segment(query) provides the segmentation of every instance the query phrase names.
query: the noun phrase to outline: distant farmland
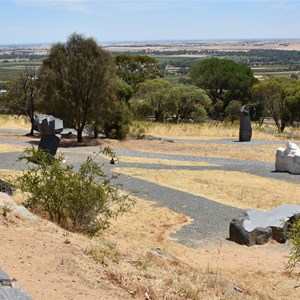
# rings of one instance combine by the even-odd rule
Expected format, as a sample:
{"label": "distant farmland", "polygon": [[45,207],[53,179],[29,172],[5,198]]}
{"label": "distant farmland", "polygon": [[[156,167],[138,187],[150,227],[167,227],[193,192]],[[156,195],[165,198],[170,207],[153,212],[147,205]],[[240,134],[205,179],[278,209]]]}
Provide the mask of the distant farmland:
{"label": "distant farmland", "polygon": [[[138,54],[149,55],[157,59],[166,74],[166,79],[174,83],[186,80],[189,67],[196,62],[207,57],[215,57],[231,59],[238,63],[246,65],[252,68],[254,75],[258,78],[263,78],[267,76],[289,76],[300,77],[300,41],[294,40],[289,41],[285,40],[278,40],[264,41],[255,40],[251,41],[194,41],[172,42],[143,43],[113,44],[103,46],[114,55],[119,53]],[[46,58],[50,45],[24,45],[20,46],[0,46],[0,82],[9,81],[12,77],[19,76],[22,70],[27,66],[39,68],[44,58]]]}

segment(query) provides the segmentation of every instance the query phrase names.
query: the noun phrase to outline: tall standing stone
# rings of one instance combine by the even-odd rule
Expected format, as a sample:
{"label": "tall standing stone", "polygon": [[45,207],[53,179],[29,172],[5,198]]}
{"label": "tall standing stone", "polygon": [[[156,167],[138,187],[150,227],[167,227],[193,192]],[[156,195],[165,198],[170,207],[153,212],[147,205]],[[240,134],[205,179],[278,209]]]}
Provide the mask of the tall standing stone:
{"label": "tall standing stone", "polygon": [[240,116],[240,122],[239,141],[242,142],[248,142],[251,140],[252,134],[252,130],[250,116],[249,110],[247,106],[245,104],[243,107],[242,105]]}

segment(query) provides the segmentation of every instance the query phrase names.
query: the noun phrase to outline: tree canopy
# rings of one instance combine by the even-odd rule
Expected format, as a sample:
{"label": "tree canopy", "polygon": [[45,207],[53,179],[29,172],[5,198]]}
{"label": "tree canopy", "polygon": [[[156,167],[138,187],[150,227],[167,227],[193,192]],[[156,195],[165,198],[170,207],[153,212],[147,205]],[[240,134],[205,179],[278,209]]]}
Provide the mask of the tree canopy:
{"label": "tree canopy", "polygon": [[165,114],[167,104],[168,96],[172,86],[168,81],[161,79],[155,79],[151,80],[148,80],[139,84],[137,87],[137,90],[135,94],[135,98],[142,99],[144,100],[140,101],[135,103],[140,104],[141,108],[146,112],[150,112],[154,116],[156,121],[163,121]]}
{"label": "tree canopy", "polygon": [[118,77],[134,88],[140,83],[145,81],[149,79],[154,79],[159,77],[163,77],[160,67],[159,63],[152,57],[145,55],[136,55],[120,54],[115,57],[115,61],[117,68],[117,73]]}
{"label": "tree canopy", "polygon": [[192,66],[190,70],[189,75],[196,86],[204,89],[212,100],[214,106],[219,100],[224,103],[223,110],[227,107],[231,100],[237,100],[246,103],[250,98],[250,91],[252,86],[256,81],[250,68],[227,59],[211,58],[202,60]]}
{"label": "tree canopy", "polygon": [[21,72],[20,76],[12,79],[6,84],[7,92],[3,98],[4,104],[6,108],[13,113],[27,116],[31,122],[31,129],[29,134],[33,136],[34,130],[34,115],[35,115],[38,96],[39,90],[39,81],[37,77],[36,70],[28,67]]}
{"label": "tree canopy", "polygon": [[192,118],[195,120],[200,119],[197,117],[203,114],[202,109],[208,109],[211,103],[211,99],[207,95],[203,89],[196,88],[195,86],[191,86],[180,84],[176,84],[171,90],[168,97],[169,111],[173,116],[174,119],[179,123],[187,118]]}
{"label": "tree canopy", "polygon": [[294,113],[291,109],[298,107],[298,112],[300,107],[299,102],[297,104],[297,99],[296,86],[299,90],[299,85],[295,79],[288,78],[282,77],[271,77],[271,78],[264,80],[253,86],[252,91],[253,101],[260,103],[263,107],[265,115],[269,115],[273,118],[278,130],[282,132],[285,128],[288,122],[290,122],[292,115],[296,113],[297,111],[296,109]]}
{"label": "tree canopy", "polygon": [[134,116],[138,118],[150,116],[154,116],[155,121],[163,121],[165,117],[171,118],[179,123],[185,119],[191,118],[196,121],[203,120],[203,117],[206,117],[206,112],[211,102],[205,91],[194,86],[178,84],[174,86],[167,81],[162,79],[155,79],[151,80],[148,80],[138,85],[134,96],[129,103]]}
{"label": "tree canopy", "polygon": [[70,36],[65,44],[59,43],[53,45],[50,50],[49,55],[43,62],[40,75],[43,85],[43,99],[41,109],[47,113],[51,113],[67,122],[71,123],[77,131],[77,138],[78,142],[82,141],[82,133],[85,126],[89,123],[97,123],[108,115],[112,109],[115,99],[115,85],[116,73],[111,54],[99,46],[93,38],[86,38],[82,35],[74,33]]}

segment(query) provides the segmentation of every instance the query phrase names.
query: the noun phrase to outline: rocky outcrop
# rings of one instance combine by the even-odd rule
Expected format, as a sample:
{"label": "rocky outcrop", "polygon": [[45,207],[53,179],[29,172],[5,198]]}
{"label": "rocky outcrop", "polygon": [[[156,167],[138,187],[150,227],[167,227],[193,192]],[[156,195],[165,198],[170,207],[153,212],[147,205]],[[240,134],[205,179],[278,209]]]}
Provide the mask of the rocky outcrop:
{"label": "rocky outcrop", "polygon": [[298,146],[294,143],[290,142],[287,142],[286,145],[286,149],[285,149],[281,147],[277,148],[276,154],[275,171],[282,172],[288,172],[294,174],[300,174],[300,150]]}
{"label": "rocky outcrop", "polygon": [[256,244],[261,245],[267,243],[272,239],[273,239],[281,243],[285,243],[287,239],[287,233],[293,220],[300,212],[300,205],[285,204],[268,211],[263,211],[252,209],[235,218],[230,222],[229,231],[229,240],[230,240],[243,245],[251,246]]}

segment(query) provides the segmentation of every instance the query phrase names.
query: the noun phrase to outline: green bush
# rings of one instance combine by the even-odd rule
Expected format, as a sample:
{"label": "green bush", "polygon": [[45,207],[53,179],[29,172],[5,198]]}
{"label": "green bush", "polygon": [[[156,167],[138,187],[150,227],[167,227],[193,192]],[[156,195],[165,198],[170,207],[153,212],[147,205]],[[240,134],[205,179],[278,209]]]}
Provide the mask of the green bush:
{"label": "green bush", "polygon": [[[24,154],[20,156],[20,160],[24,159],[28,162],[36,162],[35,166],[29,165],[28,170],[24,171],[16,180],[16,187],[26,194],[27,198],[24,205],[36,211],[46,212],[50,220],[55,222],[65,228],[93,236],[99,231],[106,228],[110,225],[110,219],[117,216],[121,213],[127,211],[135,202],[127,196],[121,195],[118,191],[118,186],[114,187],[111,183],[111,178],[105,175],[100,165],[88,156],[76,172],[73,165],[63,165],[64,158],[63,155],[59,155],[53,159],[49,160],[49,156],[42,150],[33,148],[25,150]],[[106,153],[114,153],[106,149]]]}
{"label": "green bush", "polygon": [[130,111],[126,103],[122,101],[119,101],[116,106],[114,110],[113,114],[110,119],[107,120],[104,124],[104,131],[106,135],[108,138],[119,139],[125,139],[127,135],[130,131],[130,125],[132,120],[132,116]]}
{"label": "green bush", "polygon": [[293,271],[295,268],[300,266],[300,217],[298,216],[292,224],[287,233],[289,242],[291,245],[290,255],[288,257],[288,261],[285,267],[291,271]]}

